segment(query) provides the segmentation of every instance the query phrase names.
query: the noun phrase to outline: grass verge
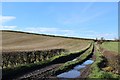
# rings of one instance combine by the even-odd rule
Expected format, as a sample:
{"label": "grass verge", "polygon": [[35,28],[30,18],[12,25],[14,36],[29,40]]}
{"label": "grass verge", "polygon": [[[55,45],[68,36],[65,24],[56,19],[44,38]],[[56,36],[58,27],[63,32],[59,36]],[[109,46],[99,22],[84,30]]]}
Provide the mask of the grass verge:
{"label": "grass verge", "polygon": [[91,74],[87,77],[92,78],[97,78],[101,79],[101,78],[105,79],[106,77],[106,79],[113,78],[120,78],[120,75],[114,74],[110,72],[106,72],[101,70],[100,66],[104,61],[103,55],[96,46],[97,50],[95,54],[96,57],[96,61],[91,65]]}

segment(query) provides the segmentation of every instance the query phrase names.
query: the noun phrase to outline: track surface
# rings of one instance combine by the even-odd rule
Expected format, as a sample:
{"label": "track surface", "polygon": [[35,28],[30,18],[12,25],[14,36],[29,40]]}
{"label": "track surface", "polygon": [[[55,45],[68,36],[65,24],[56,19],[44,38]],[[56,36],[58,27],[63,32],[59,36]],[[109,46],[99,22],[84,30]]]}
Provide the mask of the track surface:
{"label": "track surface", "polygon": [[16,78],[16,80],[30,78],[34,78],[41,77],[39,78],[44,77],[45,74],[50,71],[53,70],[58,67],[62,65],[62,63],[60,64],[55,64],[45,67],[41,69],[36,70],[32,72],[30,72],[20,77]]}
{"label": "track surface", "polygon": [[[49,71],[51,71],[57,69],[58,67],[63,65],[65,63],[61,63],[59,64],[54,64],[41,69],[36,70],[28,73],[24,75],[17,78],[16,79],[16,80],[23,79],[34,79],[47,78],[53,77],[55,76],[50,76]],[[90,68],[90,66],[88,67],[86,67],[84,71],[82,73],[86,72],[87,69],[87,72]],[[74,58],[74,59],[78,59],[76,58],[78,57]],[[84,54],[86,51],[83,53]],[[86,76],[88,75],[87,73]],[[72,61],[72,60],[71,59],[71,61]]]}

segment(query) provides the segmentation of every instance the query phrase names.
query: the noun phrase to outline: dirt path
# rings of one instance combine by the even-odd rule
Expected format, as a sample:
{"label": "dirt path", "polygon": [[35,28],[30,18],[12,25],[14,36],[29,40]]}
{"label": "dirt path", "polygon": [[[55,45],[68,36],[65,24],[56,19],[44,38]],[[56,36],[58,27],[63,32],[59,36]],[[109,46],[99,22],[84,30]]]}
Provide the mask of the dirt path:
{"label": "dirt path", "polygon": [[[79,77],[76,78],[87,78],[90,73],[91,66],[92,64],[88,65],[87,64],[86,69],[85,67],[82,71],[81,69],[81,73]],[[96,53],[96,49],[94,47],[94,51],[91,59],[94,61],[96,60],[96,56],[93,54]]]}
{"label": "dirt path", "polygon": [[[87,78],[90,73],[91,66],[92,64],[88,65],[87,64],[86,68],[81,71],[81,76],[80,74],[79,78]],[[95,61],[96,58],[94,54],[92,57],[93,62],[94,61]]]}
{"label": "dirt path", "polygon": [[58,67],[62,65],[62,63],[60,64],[54,64],[41,69],[36,70],[32,72],[26,74],[22,76],[15,79],[16,80],[25,79],[29,79],[40,78],[44,77],[45,74],[50,71],[53,70]]}
{"label": "dirt path", "polygon": [[[53,64],[53,65],[48,66],[41,69],[37,69],[37,70],[27,73],[24,75],[17,78],[15,80],[21,80],[21,79],[30,79],[31,80],[32,79],[33,80],[34,79],[50,78],[55,76],[51,76],[50,71],[52,71],[59,67],[59,66],[63,65],[64,63],[60,63],[60,64]],[[87,73],[88,72],[89,73],[89,71],[87,71],[87,69],[90,70],[90,67],[87,67],[86,71],[83,71],[83,73]],[[89,74],[86,74],[86,76]],[[89,68],[89,69],[88,69]]]}

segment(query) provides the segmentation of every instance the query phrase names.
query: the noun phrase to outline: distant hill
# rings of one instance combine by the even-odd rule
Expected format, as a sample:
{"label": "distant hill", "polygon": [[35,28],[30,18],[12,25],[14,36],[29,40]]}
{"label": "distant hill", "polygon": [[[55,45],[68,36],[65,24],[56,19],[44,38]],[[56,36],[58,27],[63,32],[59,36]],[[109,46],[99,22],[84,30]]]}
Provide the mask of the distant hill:
{"label": "distant hill", "polygon": [[70,51],[74,51],[79,50],[85,47],[92,41],[93,41],[93,39],[89,39],[79,38],[71,37],[57,36],[51,35],[41,34],[31,33],[25,32],[15,31],[5,30],[1,30],[2,32],[2,47],[3,51],[16,51],[16,50],[20,51],[27,50],[25,51],[31,50],[29,51],[34,50],[40,50],[53,49],[57,49],[61,48],[66,49]]}

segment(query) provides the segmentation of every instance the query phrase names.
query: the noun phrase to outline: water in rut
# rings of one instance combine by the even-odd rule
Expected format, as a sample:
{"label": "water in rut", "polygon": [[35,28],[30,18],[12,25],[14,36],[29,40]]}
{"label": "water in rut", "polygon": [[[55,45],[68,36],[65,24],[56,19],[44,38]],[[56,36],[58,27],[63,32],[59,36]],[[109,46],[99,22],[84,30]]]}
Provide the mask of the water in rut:
{"label": "water in rut", "polygon": [[73,69],[68,71],[69,72],[67,72],[62,73],[56,76],[59,78],[76,78],[81,75],[81,71],[79,70],[84,69],[85,69],[87,65],[89,65],[93,63],[94,61],[90,59],[88,60],[87,60],[83,63],[79,65],[76,65]]}

